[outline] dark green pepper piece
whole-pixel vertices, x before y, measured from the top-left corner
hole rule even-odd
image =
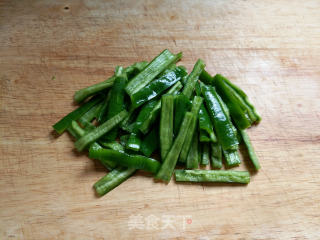
[[[186,112],[190,111],[192,105],[190,101],[185,95],[181,94],[175,96],[174,116],[174,135],[177,135],[178,133],[182,122],[185,114]]]
[[[158,127],[155,127],[146,135],[141,144],[140,150],[145,156],[150,157],[153,152],[157,149],[158,149],[160,144],[159,139],[159,131]]]

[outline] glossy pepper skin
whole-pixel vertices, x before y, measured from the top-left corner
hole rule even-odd
[[[130,97],[142,89],[149,83],[158,75],[171,65],[181,59],[182,55],[182,53],[178,53],[177,55],[172,54],[169,50],[166,49],[162,52],[155,58],[138,74],[129,82],[125,89],[128,94]]]
[[[161,164],[157,161],[157,160],[140,155],[130,155],[126,153],[113,150],[109,149],[98,149],[98,150],[90,148],[89,154],[89,158],[90,157],[101,160],[109,160],[113,161],[122,166],[124,166],[132,168],[144,170],[148,172],[155,173],[159,170]]]
[[[177,67],[174,66],[174,68],[165,70],[163,74],[158,78],[154,80],[139,91],[135,93],[131,96],[131,101],[133,109],[134,108],[136,108],[160,95],[162,93],[167,89],[183,78],[187,74],[186,70],[182,67],[181,66]]]
[[[249,172],[245,171],[228,171],[218,170],[220,171],[212,170],[175,170],[175,175],[176,181],[195,182],[214,182],[235,183],[239,183],[246,184],[250,182],[250,176]]]
[[[124,100],[125,96],[125,92],[124,89],[128,81],[127,76],[123,68],[122,67],[118,67],[117,69],[116,67],[116,74],[115,72],[116,77],[115,81],[110,93],[110,98],[108,102],[108,106],[106,115],[105,119],[108,120],[110,119],[122,111],[125,110]],[[109,140],[115,140],[118,134],[118,131],[119,127],[117,126],[109,132],[108,135],[107,135],[103,137]]]
[[[158,127],[154,127],[145,137],[142,141],[141,145],[140,150],[145,156],[150,157],[153,152],[157,149],[158,149],[160,144],[159,137],[159,131]]]
[[[194,169],[198,168],[199,164],[198,154],[199,148],[198,139],[198,135],[196,131],[193,136],[192,141],[189,152],[187,158],[186,163],[186,167],[189,169]]]
[[[219,101],[217,92],[215,91],[214,87],[203,85],[202,87],[202,91],[209,114],[213,121],[215,129],[217,134],[218,140],[222,147],[222,148],[226,150],[231,149],[238,149],[238,145],[239,143],[232,123],[223,109]]]
[[[175,96],[174,115],[174,135],[177,135],[179,131],[180,127],[184,117],[185,113],[191,110],[191,102],[189,99],[189,98],[182,94],[180,94]]]

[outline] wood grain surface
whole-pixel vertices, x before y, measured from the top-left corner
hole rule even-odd
[[[65,1],[1,0],[0,6],[0,239],[320,239],[320,68],[320,1],[285,1],[281,0],[259,1],[100,1],[95,0]],[[52,124],[74,108],[72,97],[75,90],[103,80],[112,74],[116,65],[127,66],[134,62],[152,58],[165,48],[174,52],[183,51],[184,55],[182,62],[190,71],[197,58],[206,61],[208,72],[224,74],[245,90],[263,118],[261,124],[248,131],[262,166],[261,171],[253,176],[249,186],[238,186],[223,184],[178,184],[173,181],[168,185],[153,182],[148,174],[138,173],[104,197],[97,199],[92,188],[93,183],[105,174],[105,170],[86,156],[75,152],[71,139],[66,133],[57,139],[52,133]],[[247,168],[245,163],[239,169]]]

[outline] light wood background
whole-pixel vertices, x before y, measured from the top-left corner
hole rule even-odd
[[[280,0],[262,1],[99,1],[95,0],[63,1],[1,0],[0,6],[0,239],[320,239],[320,67],[320,1],[286,1]],[[206,62],[208,71],[214,74],[218,72],[228,77],[246,91],[264,119],[260,125],[248,131],[262,166],[261,171],[252,177],[252,182],[247,186],[235,186],[215,184],[177,184],[173,181],[167,186],[155,182],[146,174],[137,174],[104,197],[97,199],[92,188],[93,183],[105,174],[105,170],[85,155],[76,154],[70,137],[66,134],[56,139],[51,132],[53,123],[76,107],[71,103],[74,90],[99,82],[111,75],[116,65],[127,66],[134,62],[152,58],[166,47],[174,52],[183,51],[184,55],[182,62],[190,71],[197,58],[201,58]],[[166,228],[164,220],[168,216],[174,219],[175,223]],[[159,219],[154,229],[150,229],[149,222],[152,217]],[[138,226],[139,218],[145,223]]]

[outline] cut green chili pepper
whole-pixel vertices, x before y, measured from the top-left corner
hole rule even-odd
[[[86,129],[91,129],[91,124],[92,120],[96,118],[98,115],[102,106],[103,106],[103,101],[98,104],[94,106],[87,112],[81,116],[78,120],[79,123]]]
[[[54,125],[53,126],[54,130],[58,133],[61,134],[70,126],[72,121],[74,120],[78,120],[81,116],[87,112],[94,106],[99,103],[102,99],[102,95],[98,95],[94,97],[87,102],[82,105],[75,110],[64,117]]]
[[[195,96],[192,103],[192,107],[191,111],[195,117],[192,122],[189,129],[188,130],[187,136],[183,145],[183,147],[181,151],[179,161],[183,163],[186,162],[187,158],[190,148],[193,136],[197,126],[198,114],[200,107],[203,101],[203,100],[201,97],[197,96]]]
[[[205,66],[204,62],[200,59],[198,59],[192,71],[188,76],[186,81],[187,81],[182,92],[183,94],[189,98],[191,98],[193,92],[195,88],[195,86],[199,78],[199,76],[203,70]]]
[[[81,102],[88,97],[94,95],[99,92],[105,89],[112,87],[116,78],[115,75],[102,82],[93,85],[82,89],[76,92],[74,96],[74,100],[79,103],[80,102]],[[126,68],[125,70],[126,74],[127,72],[128,78],[131,78],[145,68],[148,63],[148,62],[143,61],[145,62],[139,62],[132,65]]]
[[[170,181],[173,172],[180,154],[182,148],[189,129],[192,121],[196,118],[191,112],[186,112],[185,116],[178,134],[174,141],[174,142],[169,152],[166,157],[157,174],[155,178],[161,180],[168,182]]]
[[[90,148],[89,155],[90,157],[95,158],[101,160],[111,160],[122,166],[130,167],[147,171],[152,173],[156,173],[161,165],[157,160],[140,155],[130,155],[126,153],[113,150],[109,149],[99,149],[97,150]]]
[[[161,159],[164,160],[171,147],[173,139],[173,124],[174,104],[174,96],[172,95],[163,95],[161,99],[161,108],[160,129],[160,143],[161,155]]]
[[[100,124],[104,123],[107,119],[107,112],[108,108],[111,95],[111,91],[108,91],[108,92],[105,98],[102,103],[102,107],[101,105],[100,109],[99,113],[98,113],[96,118],[99,124]]]
[[[211,146],[211,162],[212,168],[217,169],[221,169],[222,167],[222,149],[220,144],[218,143],[212,143]]]
[[[141,144],[141,140],[139,136],[137,135],[139,134],[131,133],[129,138],[127,142],[126,148],[133,151],[139,151],[140,149]]]
[[[257,123],[261,121],[261,117],[260,116],[256,111],[255,107],[253,105],[249,100],[246,94],[241,89],[226,78],[222,76],[219,74],[217,74],[214,78],[215,84],[219,85],[220,81],[222,81],[227,85],[229,89],[233,94],[235,98],[236,98],[238,102],[237,102],[241,107],[242,109],[246,110],[249,116],[252,121]]]
[[[206,131],[202,130],[200,130],[199,133],[199,141],[202,142],[212,142],[212,141],[208,135]]]
[[[175,67],[173,70],[169,69],[165,70],[163,74],[161,76],[150,83],[142,89],[131,96],[131,100],[133,108],[136,108],[148,101],[158,96],[171,86],[175,84],[177,81],[182,80],[180,79],[188,73],[183,68],[179,67]]]
[[[235,183],[241,183],[246,184],[250,182],[250,176],[249,172],[245,171],[228,171],[218,170],[220,171],[212,170],[175,170],[175,175],[176,181],[197,182],[214,182]]]
[[[125,134],[127,135],[121,135],[119,139],[120,140],[120,144],[124,147],[126,147],[128,140],[130,136],[130,134]]]
[[[193,136],[192,141],[189,152],[187,158],[186,163],[186,167],[189,169],[193,169],[198,168],[199,164],[198,157],[198,136],[196,131]]]
[[[226,150],[222,149],[222,151],[226,161],[226,167],[230,168],[233,167],[238,166],[241,162],[239,154],[237,150]]]
[[[149,83],[159,74],[162,72],[172,64],[176,62],[181,59],[182,55],[182,53],[178,53],[177,55],[172,54],[169,50],[166,49],[155,58],[137,75],[129,82],[125,89],[129,96],[131,96],[136,93],[142,89]]]
[[[179,131],[180,127],[186,112],[190,111],[191,109],[191,105],[192,105],[190,101],[185,95],[181,94],[175,96],[174,116],[174,135],[177,135]]]
[[[132,168],[118,167],[110,172],[94,184],[94,187],[96,191],[99,196],[103,196],[104,195],[110,191],[115,188],[130,177],[132,175],[133,175],[136,170],[137,169]]]
[[[206,84],[211,85],[215,84],[214,83],[214,80],[212,76],[205,70],[203,70],[200,75],[199,77],[200,81],[201,81]]]
[[[71,125],[68,129],[69,132],[70,130],[75,134],[75,138],[78,139],[84,135],[85,135],[85,130],[81,128],[77,122],[73,121],[72,121]],[[111,161],[107,160],[105,161],[100,161],[104,167],[106,167],[108,170],[112,170],[116,165],[117,164]],[[91,144],[90,148],[93,148],[98,149],[103,148],[96,142],[95,142]]]
[[[157,104],[154,107],[150,112],[147,118],[142,124],[139,129],[143,134],[146,134],[150,129],[152,124],[154,123],[160,112],[161,106],[161,100],[157,100]],[[176,95],[182,87],[182,83],[178,82],[170,88],[167,92],[166,94],[169,94]]]
[[[208,113],[204,104],[202,104],[199,111],[199,125],[200,133],[203,131],[204,131],[208,134],[209,138],[212,142],[216,142],[217,140],[213,130],[213,124],[212,124]],[[201,138],[201,136],[207,136],[203,134],[200,134],[200,139],[201,142],[205,141],[205,138]]]
[[[116,74],[115,72],[116,77],[115,81],[110,93],[110,99],[108,103],[109,107],[108,106],[106,117],[105,119],[108,120],[110,119],[125,109],[124,101],[125,93],[124,89],[126,85],[128,80],[124,70],[121,66],[116,68]],[[104,138],[108,140],[115,140],[118,134],[118,126],[117,126],[111,130]]]
[[[203,85],[202,89],[202,93],[205,99],[206,105],[209,112],[210,117],[212,118],[217,135],[219,141],[223,149],[227,150],[230,149],[238,149],[238,145],[239,143],[235,132],[234,131],[234,127],[232,123],[229,119],[222,107],[219,101],[218,96],[214,88],[214,87]]]
[[[157,149],[158,149],[160,143],[158,133],[159,133],[159,129],[156,127],[154,127],[146,136],[143,140],[141,144],[140,150],[145,156],[150,157],[153,152]]]
[[[249,157],[252,162],[254,166],[255,170],[259,170],[261,168],[257,157],[255,152],[248,135],[245,130],[240,130],[241,135],[245,145],[248,151],[248,153]]]
[[[119,124],[127,115],[128,114],[126,110],[123,110],[123,111],[113,117],[104,123],[93,130],[87,133],[78,140],[76,141],[75,146],[76,147],[78,151],[82,151],[86,146],[95,141],[108,132],[113,128]]]
[[[107,141],[99,140],[99,142],[103,147],[114,150],[118,151],[122,151],[122,152],[124,151],[124,147],[119,143],[116,141]]]
[[[203,165],[207,165],[209,164],[210,154],[209,143],[205,143],[201,145],[203,146],[202,159],[201,164]]]

